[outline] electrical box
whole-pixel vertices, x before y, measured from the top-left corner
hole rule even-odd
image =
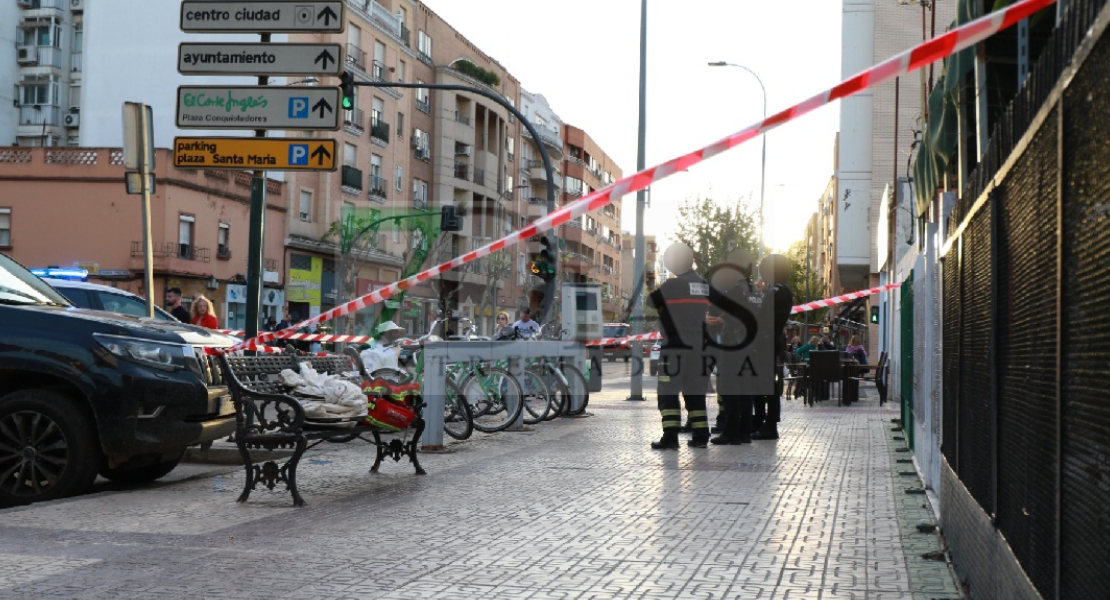
[[[563,283],[561,293],[562,303],[561,320],[563,332],[562,339],[567,339],[579,341],[595,341],[601,339],[603,319],[601,285],[593,283]]]

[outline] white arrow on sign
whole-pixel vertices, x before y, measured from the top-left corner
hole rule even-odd
[[[340,126],[339,115],[340,89],[335,87],[319,88],[276,86],[179,86],[177,98],[177,127],[185,129],[267,129],[338,130]]]
[[[224,1],[208,1],[184,0],[181,4],[180,29],[185,32],[234,33],[268,32],[281,33],[316,32],[325,33],[342,33],[345,23],[344,2],[338,0],[316,1],[299,0],[295,2],[262,0]]]
[[[253,43],[181,43],[179,47],[179,57],[178,70],[180,74],[191,75],[322,75],[338,76],[343,71],[344,59],[341,44]]]

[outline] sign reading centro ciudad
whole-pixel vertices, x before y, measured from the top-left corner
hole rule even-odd
[[[260,137],[267,130],[339,130],[340,89],[336,87],[259,86],[182,86],[178,88],[177,127],[187,129],[243,129],[257,131]],[[189,32],[240,33],[341,33],[345,27],[345,3],[339,0],[239,0],[184,0],[181,5],[181,31]],[[289,43],[186,43],[179,44],[178,72],[184,75],[335,76],[341,75],[345,61],[341,44]],[[337,143],[335,139],[244,137],[176,137],[174,143],[174,166],[181,168],[212,168],[258,170],[336,170]]]
[[[249,33],[253,32],[288,33],[306,32],[329,33],[341,33],[345,26],[344,2],[339,0],[307,2],[271,1],[236,1],[186,0],[181,3],[180,29],[185,32],[202,33]]]

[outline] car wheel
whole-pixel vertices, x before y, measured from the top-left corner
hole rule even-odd
[[[61,393],[49,390],[31,389],[10,393],[0,398],[0,506],[11,506],[60,498],[80,493],[90,487],[97,473],[99,455],[94,433],[97,429],[76,401]]]
[[[175,457],[167,461],[157,462],[153,464],[142,464],[164,457],[158,454],[157,457],[139,456],[132,458],[128,463],[115,468],[102,466],[98,473],[105,478],[115,483],[132,484],[139,484],[152,482],[166,475],[175,469],[184,456],[184,449]],[[144,466],[132,467],[127,465],[137,463]]]

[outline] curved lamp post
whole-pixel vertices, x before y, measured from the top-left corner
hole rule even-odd
[[[762,259],[764,250],[764,237],[763,233],[764,221],[764,214],[763,210],[764,204],[765,171],[766,155],[766,135],[765,132],[762,136],[761,184],[759,217],[760,221],[759,248],[758,249],[759,258]],[[757,74],[749,68],[742,65],[730,63],[723,61],[709,62],[708,66],[718,67],[723,66],[736,67],[748,72],[756,79],[760,86],[763,94],[763,118],[766,119],[767,111],[767,101],[766,90],[763,83]]]

